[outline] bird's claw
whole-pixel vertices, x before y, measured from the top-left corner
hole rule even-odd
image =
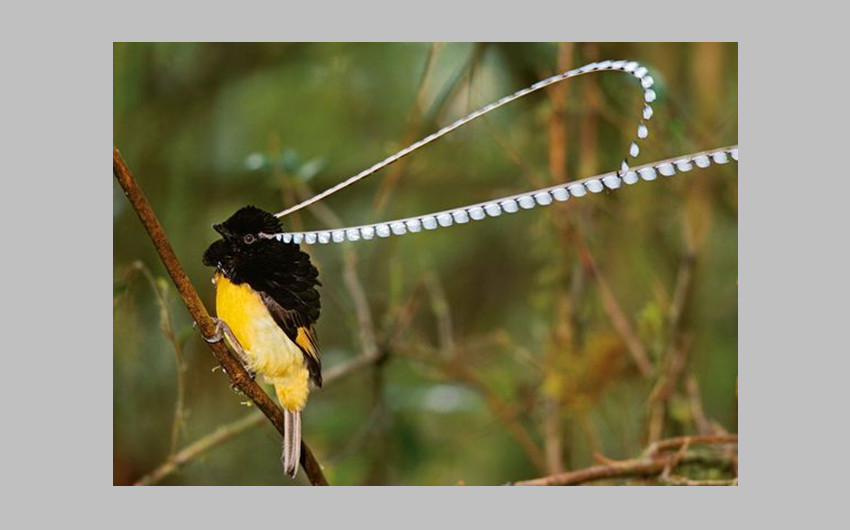
[[[223,321],[217,318],[213,317],[212,320],[216,324],[215,331],[213,335],[209,337],[203,336],[203,338],[206,342],[211,344],[213,343],[220,342],[224,338],[223,329]],[[197,327],[197,323],[193,324]]]
[[[210,343],[217,342],[226,337],[235,352],[242,366],[248,374],[252,381],[256,379],[257,372],[251,368],[250,362],[250,358],[239,342],[226,322],[218,318],[212,318],[216,325],[216,332],[212,337],[204,339]],[[236,385],[231,385],[234,389]]]

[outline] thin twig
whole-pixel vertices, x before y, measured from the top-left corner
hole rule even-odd
[[[547,472],[551,474],[562,473],[565,469],[563,454],[564,451],[560,415],[559,404],[553,396],[544,395],[542,408],[543,418],[543,428],[542,428],[544,451]]]
[[[582,291],[583,277],[582,271],[577,262],[573,269],[580,274],[571,276],[573,288],[568,290],[560,286],[554,292],[557,315],[551,334],[552,346],[546,349],[551,351],[545,358],[554,365],[543,372],[544,375],[558,369],[555,355],[566,354],[577,355],[582,349],[580,343],[580,323],[575,310],[578,305],[577,300]],[[567,181],[568,151],[568,130],[566,120],[569,93],[567,84],[561,84],[552,88],[548,93],[552,106],[548,121],[549,169],[551,183],[563,182]],[[550,474],[562,473],[566,468],[564,462],[564,443],[560,409],[561,391],[557,393],[543,392],[541,398],[543,423],[542,427],[543,445],[546,462],[546,472]],[[573,232],[572,223],[567,218],[575,214],[580,214],[581,210],[571,210],[553,215],[559,238],[568,240]],[[557,71],[567,71],[571,67],[573,51],[573,43],[560,43],[558,47],[557,60]],[[561,248],[571,248],[570,244]]]
[[[685,457],[687,452],[690,447],[690,439],[687,439],[682,445],[665,467],[659,479],[663,481],[670,477],[673,469],[677,467]]]
[[[525,451],[534,465],[541,470],[546,470],[546,462],[543,453],[520,420],[520,414],[516,407],[511,405],[488,386],[476,373],[460,363],[455,362],[443,364],[445,373],[475,389],[482,395],[492,412],[496,414],[506,426],[511,434]]]
[[[648,431],[648,442],[652,443],[658,441],[663,435],[669,402],[687,365],[687,356],[692,344],[692,340],[684,334],[682,328],[683,318],[693,281],[696,258],[696,251],[691,242],[691,238],[686,235],[685,240],[685,251],[677,275],[676,284],[670,306],[668,320],[668,345],[662,358],[662,362],[666,364],[666,370],[660,374],[650,394],[650,419]]]
[[[575,485],[608,478],[621,478],[637,476],[650,476],[659,474],[663,471],[670,457],[651,460],[636,460],[619,462],[615,465],[601,465],[579,470],[556,474],[535,479],[515,482],[510,485],[518,486],[536,486]]]
[[[121,186],[149,235],[161,260],[203,337],[213,337],[216,333],[216,326],[200,299],[196,290],[184,271],[161,225],[149,203],[116,148],[113,148],[113,174]],[[230,378],[233,385],[252,400],[266,416],[280,433],[284,434],[284,417],[281,410],[250,376],[239,361],[229,350],[223,341],[208,343],[208,346]],[[312,485],[328,485],[322,470],[306,443],[302,440],[301,464]]]
[[[599,154],[602,150],[599,145],[599,110],[601,106],[601,96],[597,77],[588,77],[579,88],[581,95],[581,100],[580,104],[581,112],[584,116],[579,125],[580,129],[578,140],[578,149],[581,155],[577,165],[577,174],[593,174],[597,172]],[[583,61],[597,61],[599,53],[598,45],[594,43],[584,43],[582,47]],[[622,130],[629,130],[632,126],[630,121],[630,126]]]
[[[548,128],[549,144],[549,165],[552,183],[567,182],[567,147],[568,137],[565,117],[567,112],[568,84],[561,84],[552,87],[548,93],[552,106],[552,110],[549,116]],[[558,46],[557,65],[558,72],[568,71],[572,63],[573,43],[560,43]]]
[[[220,426],[213,432],[202,437],[168,459],[136,483],[138,485],[149,485],[157,483],[187,464],[192,460],[208,451],[233,439],[236,435],[262,424],[265,418],[261,411],[254,411],[233,422]],[[324,385],[329,385],[376,361],[368,358],[364,353],[345,364],[336,366],[325,374],[323,378]]]
[[[675,337],[679,334],[686,304],[693,280],[694,270],[696,262],[696,249],[692,247],[690,243],[686,241],[686,248],[680,264],[675,287],[669,313],[669,324],[671,340],[675,340]]]
[[[630,324],[628,319],[617,301],[613,292],[599,269],[591,252],[584,242],[580,240],[579,250],[582,261],[596,279],[603,306],[615,329],[623,340],[629,352],[642,375],[648,378],[652,373],[652,366],[645,348]]]
[[[256,411],[232,423],[221,426],[212,433],[202,438],[169,457],[164,463],[137,481],[134,485],[154,485],[176,471],[182,466],[212,449],[262,423],[265,418],[261,411]]]
[[[243,432],[260,425],[266,418],[261,411],[254,411],[233,422],[220,426],[213,432],[199,439],[169,458],[159,466],[137,482],[137,485],[157,483],[195,458],[217,446],[224,444]],[[366,360],[365,355],[361,355],[347,363],[339,365],[328,371],[323,379],[325,385],[333,383],[355,372],[359,369],[369,364]]]
[[[446,358],[451,358],[455,356],[456,350],[451,313],[449,305],[442,284],[436,274],[429,272],[425,278],[425,285],[431,300],[431,305],[432,311],[437,322],[438,342],[441,351]]]
[[[458,354],[455,358],[449,359],[444,358],[431,348],[416,345],[408,348],[399,347],[395,350],[400,354],[425,363],[429,363],[440,371],[444,376],[467,386],[480,393],[491,412],[503,423],[509,432],[523,449],[531,462],[542,472],[546,472],[546,463],[545,458],[541,450],[521,421],[519,410],[504,399],[487,385],[477,374],[460,360],[466,356]],[[457,351],[462,351],[464,346],[460,345]]]
[[[359,339],[363,350],[363,364],[369,364],[382,355],[378,344],[377,333],[365,289],[360,279],[357,264],[359,255],[352,245],[345,244],[343,248],[343,282],[355,307],[355,312],[358,322]],[[316,203],[311,211],[318,219],[328,227],[339,226],[343,224],[339,216],[330,207],[323,203]],[[298,200],[304,200],[314,194],[310,187],[303,183],[295,190]]]
[[[371,311],[364,288],[360,280],[357,265],[358,255],[354,249],[346,245],[343,251],[343,282],[354,304],[358,323],[359,337],[364,356],[370,361],[378,358],[381,354],[377,339],[377,335]]]
[[[341,379],[359,370],[376,362],[378,358],[368,354],[364,351],[362,354],[344,364],[333,366],[324,374],[323,379],[324,385],[327,385],[336,380]]]
[[[417,133],[423,120],[427,82],[432,74],[435,61],[441,47],[441,43],[431,43],[424,68],[422,72],[414,101],[410,111],[402,138],[401,145],[409,145],[416,141]],[[381,214],[394,190],[398,180],[402,175],[409,159],[402,159],[390,168],[386,176],[380,185],[374,205],[376,212]],[[427,114],[433,114],[439,109],[433,109]]]
[[[669,471],[685,463],[705,463],[705,459],[699,455],[686,455],[682,449],[689,446],[700,445],[736,444],[738,439],[736,434],[719,436],[687,436],[664,440],[650,446],[643,458],[621,461],[614,461],[602,458],[603,464],[579,470],[551,475],[529,480],[515,482],[511,485],[529,486],[576,485],[603,479],[643,476],[662,476],[667,470],[669,482],[679,480],[669,475]],[[674,449],[679,452],[672,454],[662,452]],[[727,464],[733,460],[723,458],[722,462]]]
[[[497,127],[493,125],[490,121],[484,120],[482,125],[486,128],[491,138],[504,153],[508,159],[518,170],[527,183],[536,188],[541,188],[545,186],[547,182],[543,173],[527,162],[519,152],[511,146],[509,142],[501,133]]]
[[[646,451],[646,455],[654,455],[664,451],[677,450],[686,443],[691,446],[696,445],[738,444],[738,434],[719,434],[717,435],[701,435],[676,437],[663,440],[651,444]]]
[[[602,465],[564,473],[523,481],[514,482],[510,485],[518,486],[562,486],[577,485],[605,479],[639,477],[648,477],[657,476],[661,481],[664,470],[669,468],[675,459],[675,455],[664,455],[653,459],[645,460],[634,460],[620,461],[613,465]],[[679,460],[676,464],[702,463],[701,457],[688,457]],[[672,476],[669,480],[675,480]],[[733,485],[731,481],[728,485]]]
[[[650,415],[647,438],[647,443],[653,443],[663,438],[669,403],[687,364],[687,357],[692,345],[692,339],[686,336],[679,339],[678,333],[663,359],[666,364],[666,369],[659,377],[649,395]]]
[[[715,422],[709,420],[704,411],[702,404],[698,382],[694,376],[690,375],[686,380],[685,385],[690,411],[699,432],[704,435],[725,433],[725,431]]]
[[[726,480],[720,479],[691,479],[679,476],[669,476],[667,477],[660,477],[660,481],[665,484],[683,486],[738,486],[738,477]]]
[[[161,314],[160,323],[161,330],[171,344],[176,358],[177,378],[177,388],[175,402],[175,411],[172,426],[169,456],[174,455],[177,451],[180,430],[185,428],[185,412],[184,408],[185,394],[185,385],[184,376],[186,367],[182,350],[182,346],[178,340],[174,329],[173,322],[165,294],[149,269],[141,261],[133,262],[132,270],[139,272],[145,277],[154,293],[160,307]]]

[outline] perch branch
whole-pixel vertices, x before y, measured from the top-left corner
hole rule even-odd
[[[216,327],[181,265],[148,201],[116,148],[113,148],[113,173],[149,235],[161,260],[203,337],[213,337],[216,333]],[[223,341],[208,343],[209,348],[230,378],[233,386],[250,398],[282,435],[284,431],[284,419],[282,411],[248,374],[240,362],[230,352]],[[307,444],[302,441],[301,465],[312,485],[328,485],[320,466]]]
[[[364,290],[358,276],[356,261],[356,251],[346,247],[345,272],[347,279],[345,283],[355,304],[358,318],[358,329],[367,329],[367,333],[361,331],[362,353],[357,357],[345,363],[331,367],[324,375],[323,379],[326,386],[383,359],[382,350],[378,348],[373,321]],[[256,411],[220,427],[213,432],[199,439],[181,452],[179,458],[169,458],[141,480],[146,484],[156,483],[173,473],[196,457],[230,440],[235,436],[221,436],[222,431],[227,432],[235,431],[242,432],[261,424],[264,418],[262,412]],[[337,215],[325,205],[320,203],[315,205],[313,212],[320,220],[330,226],[342,224]],[[302,198],[314,194],[303,183],[301,187],[292,192]],[[204,451],[190,450],[201,446]],[[292,219],[299,218],[297,212]],[[349,252],[354,259],[348,259]]]
[[[260,425],[266,419],[261,411],[253,411],[239,419],[221,426],[211,433],[200,438],[188,446],[168,458],[156,468],[139,480],[135,485],[151,485],[159,482],[196,458],[218,446],[226,443],[242,433]],[[356,358],[344,364],[336,366],[329,370],[323,379],[325,385],[331,384],[336,381],[347,376],[378,360],[368,357],[364,353]]]

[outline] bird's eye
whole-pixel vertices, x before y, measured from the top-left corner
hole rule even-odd
[[[255,239],[254,235],[250,234],[248,234],[244,236],[243,241],[247,244],[252,244],[255,240]]]

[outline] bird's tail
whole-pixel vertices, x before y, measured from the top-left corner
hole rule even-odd
[[[285,429],[283,444],[281,461],[283,465],[284,472],[292,478],[295,478],[299,466],[301,451],[301,411],[292,411],[284,408]]]

